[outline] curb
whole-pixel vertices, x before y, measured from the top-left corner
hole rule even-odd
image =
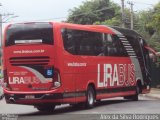
[[[146,94],[142,94],[142,96],[155,99],[159,99],[160,101],[160,89],[158,88],[151,88],[151,89],[150,93]]]
[[[160,93],[160,88],[151,88],[151,91],[159,91]]]
[[[140,96],[151,98],[160,100],[160,96],[155,95],[151,94],[141,94]]]

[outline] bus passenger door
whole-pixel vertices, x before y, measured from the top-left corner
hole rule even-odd
[[[151,65],[149,55],[149,51],[145,48],[145,44],[146,44],[144,40],[140,38],[140,45],[142,53],[143,61],[144,62],[140,63],[140,65],[144,66],[140,68],[142,68],[142,72],[144,81],[147,85],[150,85],[151,79]]]

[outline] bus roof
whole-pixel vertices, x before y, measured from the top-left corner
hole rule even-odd
[[[135,31],[130,29],[117,27],[113,26],[112,28],[120,32],[124,35],[127,36],[136,37],[140,37],[142,36]]]
[[[94,28],[96,28],[104,30],[109,29],[107,30],[111,29],[109,30],[114,29],[121,33],[125,36],[138,37],[136,36],[140,37],[142,36],[135,31],[130,29],[117,27],[115,26],[99,25],[86,25],[86,26]],[[114,32],[114,31],[113,30],[113,32]],[[115,34],[116,34],[116,33],[115,32]]]
[[[15,25],[18,24],[32,24],[36,23],[34,24],[39,23],[39,24],[42,23],[49,23],[57,25],[71,27],[71,28],[73,27],[82,28],[82,29],[84,28],[89,30],[90,28],[101,31],[101,32],[104,31],[102,32],[107,32],[113,34],[118,34],[114,32],[116,31],[112,30],[113,29],[114,29],[118,31],[124,35],[127,36],[136,37],[140,37],[142,36],[133,30],[128,29],[124,28],[117,27],[113,26],[112,28],[112,26],[102,25],[87,25],[75,24],[71,23],[59,22],[55,22],[51,21],[53,22],[33,22],[19,23],[14,23]],[[9,26],[8,24],[8,27],[12,25],[11,23]]]

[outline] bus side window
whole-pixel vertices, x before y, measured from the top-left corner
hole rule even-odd
[[[86,31],[82,30],[66,29],[62,29],[61,33],[62,31],[63,42],[65,50],[72,54],[77,55],[81,55],[94,56],[98,56],[101,52],[102,54],[102,44],[103,46],[102,39],[102,33],[98,32]]]
[[[83,36],[81,40],[81,43],[80,48],[81,48],[81,46],[82,44],[84,48],[83,49],[80,49],[80,54],[81,55],[88,55],[95,56],[99,55],[102,51],[102,44],[101,33],[95,32],[93,32],[85,31],[82,36]]]
[[[90,41],[89,37],[88,36],[84,36],[86,37],[83,37],[83,39],[81,39],[80,47],[79,54],[82,55],[93,55],[93,47],[91,46],[93,46],[91,42]]]
[[[114,42],[115,46],[117,50],[117,56],[123,57],[127,57],[128,55],[126,50],[123,45],[121,41],[117,35],[112,35],[112,38]]]
[[[119,36],[108,34],[104,34],[103,37],[104,35],[103,40],[103,44],[104,46],[103,47],[104,55],[107,56],[126,57],[128,56],[127,52],[124,47],[119,38],[117,37]]]
[[[107,34],[106,33],[104,38],[103,36],[104,40],[103,38],[104,47],[103,45],[104,55],[107,56],[116,56],[117,54],[117,48],[116,48],[114,40],[113,40],[111,35]]]
[[[95,56],[99,56],[103,51],[102,47],[103,49],[103,41],[102,34],[104,33],[96,33],[95,35],[94,33],[93,39],[94,37],[93,41],[94,47],[94,54]]]
[[[68,29],[62,29],[62,32],[63,42],[65,50],[72,54],[75,54],[75,43],[73,35],[73,31]]]

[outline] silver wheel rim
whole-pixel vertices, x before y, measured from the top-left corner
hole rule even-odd
[[[94,101],[93,95],[91,91],[89,91],[88,94],[88,99],[89,105],[92,105]]]

